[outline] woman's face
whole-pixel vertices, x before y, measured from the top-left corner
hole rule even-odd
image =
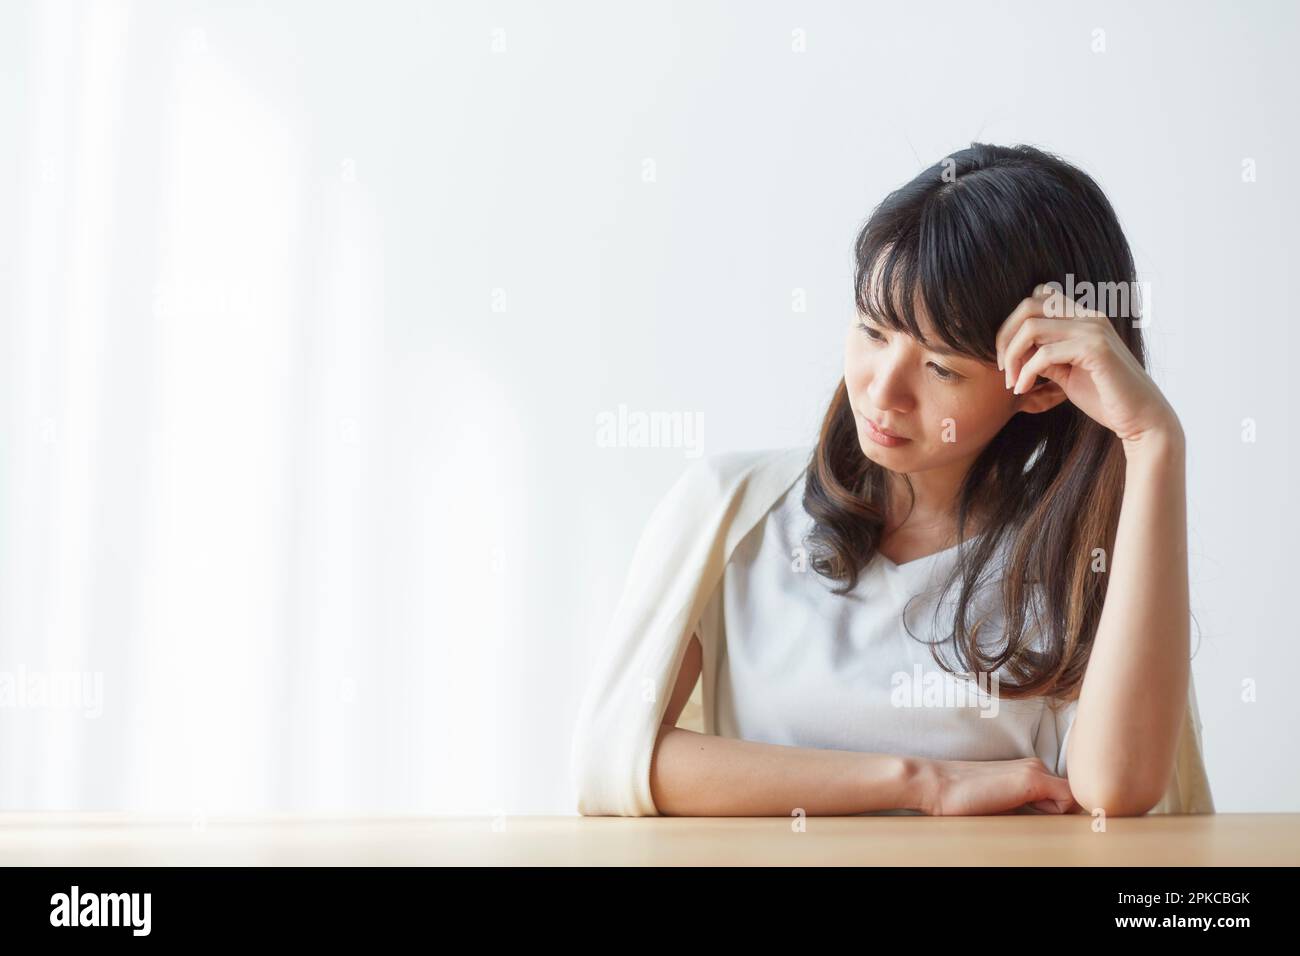
[[[908,474],[949,466],[961,473],[1018,410],[1034,411],[1036,388],[1018,397],[1005,387],[1005,376],[994,364],[949,352],[935,334],[923,309],[918,309],[918,320],[929,347],[906,334],[875,325],[868,317],[854,316],[846,337],[844,374],[848,397],[856,418],[859,441],[866,456],[887,469]],[[868,422],[873,422],[902,440],[881,437]]]

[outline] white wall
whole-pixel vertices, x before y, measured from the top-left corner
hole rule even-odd
[[[564,3],[62,3],[4,4],[0,26],[0,672],[40,677],[100,675],[99,708],[12,705],[0,710],[0,807],[165,809],[198,815],[266,810],[569,813],[568,738],[582,684],[643,521],[693,449],[602,448],[595,425],[602,411],[672,411],[703,423],[701,453],[809,442],[840,371],[841,330],[851,310],[851,240],[885,192],[970,140],[1043,145],[1092,171],[1117,208],[1154,296],[1153,369],[1188,429],[1194,613],[1203,633],[1195,667],[1211,779],[1220,811],[1300,810],[1300,782],[1288,684],[1300,661],[1289,591],[1295,538],[1291,278],[1297,258],[1297,6],[1287,2],[1098,4]]]

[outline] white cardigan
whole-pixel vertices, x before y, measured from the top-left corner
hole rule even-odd
[[[812,447],[717,453],[692,462],[653,511],[635,549],[626,582],[581,703],[572,742],[570,775],[578,793],[577,810],[582,815],[658,816],[650,791],[649,772],[655,740],[693,630],[736,545],[768,512],[810,464]],[[1193,683],[1189,676],[1188,703],[1169,787],[1151,813],[1214,813],[1214,806],[1202,757],[1201,727]],[[678,726],[714,734],[715,689],[701,679],[694,695]],[[703,642],[703,674],[716,675],[717,647]]]

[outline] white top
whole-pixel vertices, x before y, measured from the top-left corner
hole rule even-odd
[[[570,769],[578,813],[585,815],[653,816],[659,812],[652,798],[650,780],[654,748],[660,736],[667,703],[699,614],[721,582],[742,538],[759,527],[805,472],[812,446],[720,452],[695,459],[653,509],[634,549],[624,585],[608,627],[599,632],[595,660],[578,709],[570,751]],[[1152,814],[1213,814],[1215,809],[1203,758],[1202,728],[1192,680],[1172,774],[1164,795]],[[709,640],[704,647],[699,731],[717,734],[715,708],[718,644]],[[800,700],[802,709],[816,703]]]
[[[878,553],[863,570],[854,589],[842,597],[830,592],[837,585],[808,566],[806,537],[815,524],[802,505],[805,481],[802,476],[737,545],[698,623],[702,641],[711,636],[717,644],[716,725],[720,736],[803,747],[889,753],[958,760],[1009,760],[1037,755],[1054,774],[1066,775],[1065,746],[1078,701],[1051,708],[1046,697],[1019,700],[995,699],[991,680],[949,675],[936,664],[928,642],[938,642],[934,612],[940,588],[959,555],[957,547],[899,565]],[[985,610],[993,614],[979,639],[1005,641],[1001,615],[983,594],[972,620]],[[937,625],[949,636],[960,585],[959,580],[947,594]],[[907,599],[919,594],[907,611],[913,638],[902,625]],[[950,639],[943,659],[953,662]]]

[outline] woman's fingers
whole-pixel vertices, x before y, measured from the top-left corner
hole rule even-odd
[[[1027,391],[1033,386],[1036,376],[1041,375],[1054,381],[1060,373],[1052,370],[1054,366],[1067,371],[1080,352],[1077,340],[1059,340],[1038,347],[1036,352],[1021,367],[1014,384],[1013,394],[1019,394]]]
[[[1102,313],[1084,308],[1065,295],[1063,291],[1046,284],[1041,284],[1035,287],[1031,295],[1022,300],[1001,325],[995,339],[999,370],[1006,370],[1008,362],[1008,348],[1027,321],[1040,317],[1049,320],[1092,319],[1105,319]],[[1009,377],[1007,383],[1009,388],[1014,380]]]
[[[1077,334],[1080,329],[1079,321],[1072,319],[1055,319],[1038,316],[1030,316],[1021,321],[1014,336],[1010,339],[1002,353],[1002,365],[1005,371],[1005,381],[1008,388],[1012,387],[1021,375],[1021,362],[1028,357],[1028,350],[1033,346],[1043,347],[1047,343],[1056,342]]]
[[[999,370],[1005,370],[1005,349],[1024,321],[1031,317],[1042,314],[1041,307],[1044,296],[1033,295],[1022,300],[1007,318],[1002,323],[995,338],[995,345],[997,353]]]
[[[1022,813],[1032,809],[1047,813],[1066,813],[1075,805],[1067,778],[1056,776],[1039,757],[1000,761],[940,761],[936,764],[941,770],[940,784],[932,812],[936,815],[989,815]]]
[[[1061,807],[1063,811],[1069,808],[1073,802],[1074,798],[1067,778],[1048,774],[1043,798],[1057,802]]]
[[[1007,348],[1027,320],[1039,317],[1053,318],[1062,317],[1073,317],[1081,312],[1076,303],[1046,285],[1038,285],[1030,296],[1023,299],[1001,325],[995,338],[999,370],[1005,370],[1007,363]]]

